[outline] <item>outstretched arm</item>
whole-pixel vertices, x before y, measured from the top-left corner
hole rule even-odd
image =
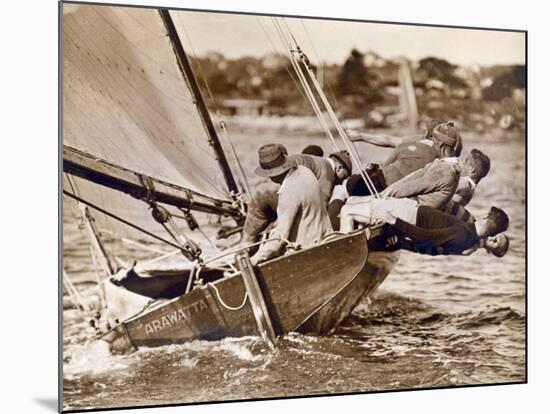
[[[388,147],[395,148],[403,142],[403,138],[389,135],[384,135],[372,134],[349,129],[345,131],[352,142],[358,142],[360,141],[383,147]]]

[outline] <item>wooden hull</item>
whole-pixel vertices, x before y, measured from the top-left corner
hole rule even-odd
[[[368,279],[365,274],[369,272],[367,239],[364,231],[342,237],[302,251],[263,263],[255,271],[276,334],[281,335],[294,331],[313,320],[312,316],[322,311],[322,325],[327,326],[332,321],[342,321],[341,313],[349,305],[339,308],[337,304],[352,292],[354,297],[352,301],[354,306],[361,296],[355,298],[357,291],[351,287],[359,280]],[[198,339],[214,340],[230,336],[234,337],[259,334],[249,299],[244,301],[246,292],[241,274],[227,278],[220,279],[172,300],[158,302],[116,327],[101,338],[111,343],[111,349],[118,350],[142,346],[158,346]],[[360,285],[363,294],[365,290],[363,281]],[[331,310],[323,311],[328,304]]]
[[[399,256],[399,252],[370,252],[367,263],[355,280],[337,295],[328,303],[298,328],[299,332],[307,334],[324,335],[331,333],[353,310],[357,305],[363,296],[368,296],[374,293],[374,292],[392,270],[398,260]]]

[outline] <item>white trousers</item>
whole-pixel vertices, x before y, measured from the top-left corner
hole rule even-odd
[[[404,198],[394,198],[376,199],[369,195],[364,197],[350,197],[340,212],[340,231],[345,232],[353,231],[355,223],[359,223],[367,225],[372,225],[384,223],[394,224],[397,218],[414,225],[416,221],[417,212],[419,203],[415,200]]]

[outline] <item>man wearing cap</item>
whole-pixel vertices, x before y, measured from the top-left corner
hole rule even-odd
[[[321,188],[319,182],[311,170],[302,165],[296,165],[286,154],[282,145],[276,144],[263,145],[259,150],[259,159],[260,165],[255,171],[258,175],[269,178],[274,182],[281,185],[278,192],[277,225],[270,237],[278,237],[282,240],[273,241],[263,244],[259,250],[251,259],[253,264],[257,264],[281,254],[287,240],[306,248],[310,247],[315,243],[319,241],[332,230],[326,207],[321,195]]]
[[[351,171],[351,159],[345,151],[334,153],[327,158],[306,154],[306,151],[311,151],[311,146],[308,146],[299,154],[289,156],[288,159],[295,165],[301,165],[306,167],[312,171],[319,183],[321,196],[325,205],[327,204],[335,185],[345,179]],[[255,242],[262,231],[266,229],[270,223],[274,222],[277,218],[278,185],[269,180],[260,184],[257,188],[249,203],[241,240],[241,245],[247,245]],[[286,155],[286,148],[280,144],[274,144]]]
[[[454,157],[458,155],[462,149],[461,139],[460,135],[452,122],[437,124],[433,130],[429,129],[425,136],[419,141],[418,137],[407,139],[386,136],[390,145],[382,145],[395,147],[393,151],[383,165],[372,164],[368,166],[366,172],[371,179],[377,191],[381,192],[389,186],[438,158]],[[337,226],[338,221],[337,217],[343,205],[349,196],[361,196],[372,195],[360,174],[356,174],[349,177],[344,185],[336,189],[328,208],[333,226]],[[370,142],[380,146],[385,139],[380,141],[364,140],[365,136],[371,137],[374,135],[351,131],[347,131],[352,141],[359,141]]]
[[[313,155],[301,154],[290,155],[289,157],[295,164],[304,166],[311,170],[318,180],[321,188],[321,193],[325,204],[328,204],[335,186],[342,183],[345,179],[349,177],[352,171],[352,165],[351,158],[347,151],[339,151],[330,154],[327,158],[318,157]]]
[[[390,185],[411,173],[423,167],[437,158],[452,157],[458,157],[462,148],[460,135],[452,122],[442,123],[434,127],[430,134],[419,140],[417,138],[409,139],[401,139],[400,143],[396,145],[394,150],[386,160],[379,168],[381,173],[379,177],[374,177],[379,184],[377,190],[381,191]],[[370,195],[370,192],[359,176],[355,184],[351,178],[348,181],[347,187],[349,195]],[[356,141],[360,139],[349,138]]]

